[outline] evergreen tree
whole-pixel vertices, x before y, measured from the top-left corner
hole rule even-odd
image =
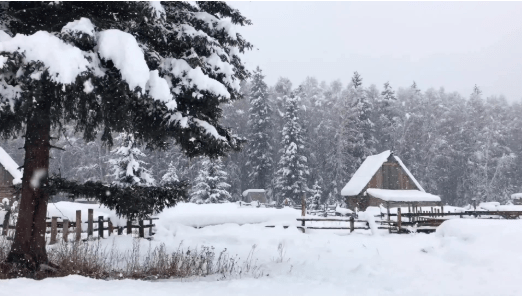
[[[185,154],[192,157],[200,155],[219,156],[240,148],[242,141],[219,123],[222,112],[220,104],[240,99],[239,82],[249,76],[238,54],[253,47],[233,27],[252,24],[239,11],[222,2],[199,2],[194,4],[179,2],[10,2],[4,4],[0,24],[3,31],[0,55],[0,132],[4,138],[14,137],[23,131],[25,135],[25,155],[20,216],[8,262],[19,262],[32,269],[48,261],[45,246],[45,220],[49,193],[41,188],[32,189],[28,184],[35,171],[49,172],[50,129],[70,123],[76,132],[81,132],[86,141],[92,141],[100,130],[102,142],[112,145],[112,133],[126,132],[133,134],[137,143],[145,143],[148,148],[165,149],[172,137]],[[43,177],[41,184],[46,187],[49,179]]]
[[[348,96],[347,100],[351,101],[348,118],[345,122],[344,133],[345,140],[344,145],[346,157],[348,161],[347,166],[350,176],[355,172],[366,157],[370,156],[376,153],[375,147],[377,142],[374,137],[375,133],[375,128],[374,124],[371,120],[371,114],[373,106],[367,97],[362,87],[362,79],[356,71],[352,79],[352,84],[348,91]]]
[[[223,165],[220,158],[214,159],[204,159],[201,164],[201,168],[197,177],[195,180],[195,184],[190,195],[190,201],[194,203],[216,203],[229,201],[231,200],[231,196],[228,190],[230,186],[227,182],[227,173],[223,171]]]
[[[285,113],[284,117],[285,123],[282,132],[282,144],[281,158],[278,164],[279,168],[277,172],[277,179],[276,188],[279,194],[279,202],[288,198],[296,204],[300,204],[303,192],[308,192],[308,188],[306,183],[309,173],[307,159],[304,155],[305,144],[304,135],[298,116],[299,104],[301,100],[293,91],[290,96],[285,96]]]
[[[400,127],[400,123],[397,100],[395,94],[388,81],[384,85],[384,89],[381,93],[380,98],[375,102],[376,106],[374,113],[376,114],[375,118],[376,126],[376,140],[379,145],[379,151],[390,150],[394,151],[396,142],[398,139],[398,130]]]
[[[177,173],[177,169],[173,162],[171,161],[169,164],[167,171],[162,177],[160,184],[161,185],[167,184],[173,182],[178,182],[179,180]]]
[[[118,158],[109,159],[109,164],[112,165],[112,176],[116,180],[112,183],[118,186],[129,186],[133,185],[144,186],[155,186],[155,181],[151,174],[151,171],[141,166],[147,163],[138,158],[147,156],[138,148],[132,135],[121,134],[121,137],[123,141],[121,146],[110,152]]]
[[[322,198],[323,192],[318,180],[316,180],[311,190],[310,191],[311,195],[307,200],[307,208],[311,210],[317,210],[322,202]]]
[[[251,107],[249,111],[249,119],[248,123],[250,130],[250,134],[247,154],[249,158],[247,164],[250,168],[249,176],[251,187],[259,189],[269,189],[271,178],[273,171],[272,139],[271,134],[273,126],[272,123],[272,112],[268,96],[266,83],[263,81],[264,77],[260,68],[253,72],[250,99]]]

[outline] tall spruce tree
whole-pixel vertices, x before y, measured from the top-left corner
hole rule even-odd
[[[21,263],[33,269],[48,261],[45,246],[45,221],[49,192],[44,190],[49,180],[44,177],[39,188],[32,188],[29,183],[35,171],[48,172],[51,130],[69,123],[89,142],[101,131],[101,140],[112,146],[112,133],[127,132],[134,135],[137,142],[146,144],[148,148],[166,148],[169,138],[173,138],[185,154],[191,157],[201,155],[218,156],[240,148],[242,142],[219,122],[222,113],[220,104],[240,99],[239,82],[249,76],[238,54],[253,47],[233,27],[252,24],[239,11],[222,2],[199,2],[192,4],[184,2],[9,2],[2,6],[0,50],[0,132],[5,139],[25,133],[25,155],[19,220],[16,227],[16,234],[7,261]]]
[[[270,188],[270,183],[273,172],[273,155],[272,138],[271,134],[273,126],[272,121],[272,112],[267,91],[268,91],[261,69],[257,67],[252,76],[251,90],[250,99],[251,107],[249,111],[249,119],[248,123],[250,131],[248,147],[248,160],[247,164],[250,169],[249,174],[250,184],[253,188],[266,189]]]
[[[216,203],[230,201],[231,197],[229,190],[230,186],[227,182],[227,174],[223,169],[223,165],[220,158],[214,159],[204,159],[201,164],[201,168],[197,177],[194,181],[195,184],[190,194],[190,201],[194,203]]]
[[[362,79],[359,74],[355,72],[348,90],[348,101],[351,102],[347,120],[343,123],[347,126],[344,127],[345,147],[346,158],[349,162],[347,168],[350,175],[354,173],[366,157],[370,156],[376,153],[375,146],[376,146],[375,133],[375,126],[371,119],[371,112],[373,107],[366,95],[362,86]]]
[[[279,194],[279,200],[280,202],[288,198],[296,204],[301,203],[302,194],[308,192],[307,179],[309,172],[306,156],[304,154],[305,145],[304,132],[300,123],[298,114],[300,99],[293,91],[290,96],[284,96],[285,105],[284,124],[282,132],[282,141],[281,158],[278,165],[276,189]]]

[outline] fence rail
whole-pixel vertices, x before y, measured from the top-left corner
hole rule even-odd
[[[127,235],[132,234],[132,229],[138,229],[139,237],[141,238],[145,237],[145,228],[149,229],[148,235],[150,236],[154,235],[153,229],[156,225],[152,221],[160,219],[156,217],[148,217],[143,220],[137,220],[138,224],[133,224],[133,221],[128,220],[126,226],[115,226],[109,218],[106,219],[102,216],[98,216],[98,220],[94,220],[94,209],[88,209],[88,218],[86,222],[82,222],[80,209],[76,211],[76,218],[74,222],[67,219],[60,221],[57,220],[62,218],[58,216],[46,217],[50,221],[46,221],[46,227],[51,229],[45,231],[50,234],[50,244],[55,244],[57,241],[58,233],[62,233],[62,238],[65,242],[69,242],[70,229],[72,228],[75,235],[75,240],[78,241],[82,240],[82,233],[87,233],[87,239],[93,237],[96,232],[98,238],[104,238],[104,231],[108,231],[108,236],[114,235],[114,230],[117,230],[117,235],[122,235],[125,229],[127,229]],[[9,221],[11,212],[7,211],[3,222],[0,226],[2,229],[2,235],[7,237],[9,229],[15,229],[16,225],[9,225]],[[82,231],[82,223],[87,225],[86,231]],[[148,221],[149,223],[145,225],[144,221]],[[97,228],[93,228],[95,224],[97,224]],[[106,222],[108,226],[104,226]]]

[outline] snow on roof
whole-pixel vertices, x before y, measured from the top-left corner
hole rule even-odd
[[[266,191],[263,189],[247,189],[249,190],[245,190],[242,194],[245,198],[248,194],[249,193],[251,192],[256,193],[263,193]]]
[[[398,190],[382,189],[370,188],[366,190],[366,193],[374,197],[381,199],[385,201],[408,202],[440,202],[441,200],[439,196],[434,195],[418,190]]]
[[[367,157],[353,176],[341,191],[341,196],[354,196],[359,194],[364,188],[382,165],[388,158],[391,154],[390,149],[379,154]]]
[[[403,163],[400,158],[392,154],[390,149],[379,154],[367,157],[353,176],[341,191],[341,196],[354,196],[359,194],[369,182],[382,165],[382,164],[386,162],[391,155],[395,158],[404,171],[414,183],[421,192],[426,192],[419,183],[413,176],[406,166]]]
[[[511,197],[513,199],[522,199],[522,193],[514,193],[516,194],[512,194]]]
[[[13,185],[21,183],[22,177],[22,171],[17,169],[20,167],[2,147],[0,147],[0,163],[13,177]]]

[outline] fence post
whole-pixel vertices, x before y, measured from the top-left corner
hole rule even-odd
[[[350,232],[351,234],[354,230],[354,218],[352,215],[350,218]]]
[[[76,241],[80,241],[81,239],[81,233],[82,229],[81,222],[82,224],[81,217],[81,210],[77,210],[76,213]]]
[[[139,237],[142,238],[144,237],[144,227],[143,227],[144,225],[143,220],[139,220]]]
[[[127,232],[128,236],[130,234],[132,234],[132,222],[131,220],[127,220]]]
[[[110,218],[108,218],[108,236],[111,236],[114,229],[113,226],[112,221],[111,223]]]
[[[88,209],[88,227],[87,229],[88,237],[91,236],[93,236],[93,209]]]
[[[149,226],[150,224],[149,231],[149,236],[152,236],[153,231],[152,230],[153,220],[151,219],[149,219]]]
[[[68,219],[64,219],[63,222],[62,239],[63,237],[64,242],[67,242],[68,240],[69,221]]]
[[[118,235],[122,235],[123,233],[123,227],[119,226],[118,229]]]
[[[103,238],[104,230],[103,231],[104,226],[104,223],[103,216],[98,216],[98,236],[99,238]]]
[[[401,209],[399,206],[397,209],[397,230],[399,234],[401,230],[401,222],[402,224],[401,218],[402,220],[401,213]]]
[[[9,221],[11,213],[11,210],[8,210],[5,215],[4,217],[3,226],[2,234],[3,236],[7,236],[9,228]]]
[[[301,216],[303,216],[304,217],[306,213],[306,193],[303,193],[302,198],[301,210],[302,210]]]
[[[52,217],[51,226],[51,235],[50,244],[54,244],[58,241],[56,240],[57,234],[57,221],[58,217]]]

